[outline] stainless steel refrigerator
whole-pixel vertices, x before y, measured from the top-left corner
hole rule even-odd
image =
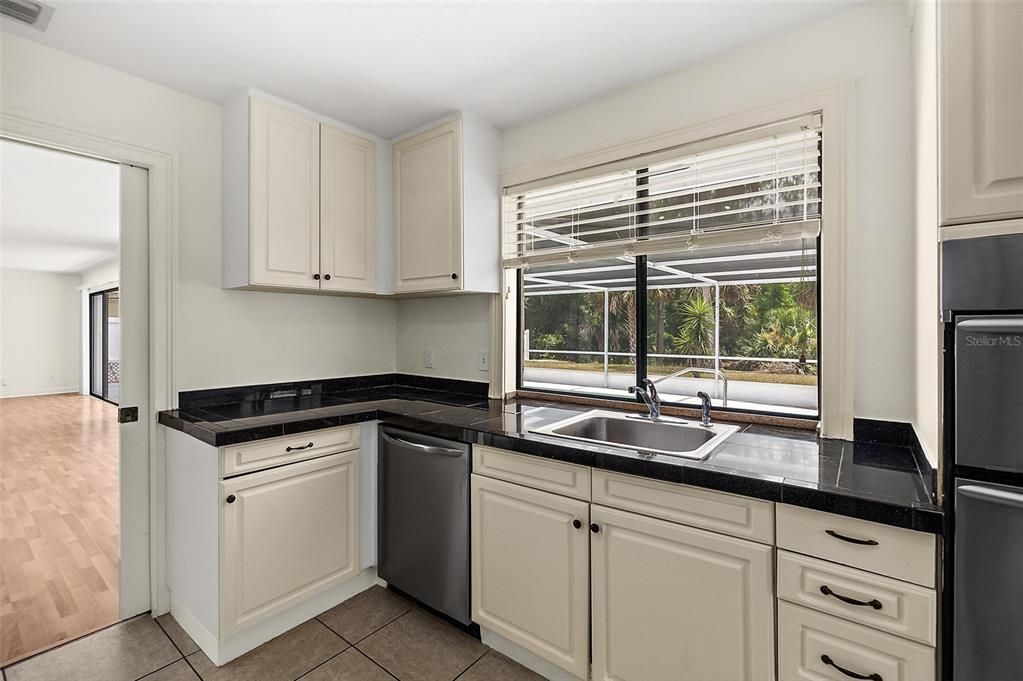
[[[945,560],[948,595],[945,601],[945,674],[959,681],[1017,681],[1023,678],[1023,235],[944,242],[942,249],[942,304],[946,330],[946,400],[945,505],[949,515]]]

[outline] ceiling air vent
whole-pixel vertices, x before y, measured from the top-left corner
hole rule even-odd
[[[39,30],[45,30],[55,8],[30,0],[0,0],[0,14],[33,27]]]

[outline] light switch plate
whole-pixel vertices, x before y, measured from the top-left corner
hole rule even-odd
[[[489,355],[488,351],[484,350],[479,350],[479,371],[489,371],[490,366],[489,359]]]
[[[426,348],[424,355],[424,368],[434,368],[434,352],[432,348]]]

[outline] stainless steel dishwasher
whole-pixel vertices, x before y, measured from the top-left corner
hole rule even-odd
[[[470,464],[468,445],[384,426],[379,429],[378,496],[378,575],[397,589],[464,624],[470,624],[469,482]]]

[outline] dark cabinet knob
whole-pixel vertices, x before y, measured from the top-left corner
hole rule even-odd
[[[324,279],[328,281],[331,280],[331,275],[329,274],[325,274],[324,277]]]
[[[590,529],[592,533],[599,533],[601,529],[598,523],[591,523],[590,525]]]
[[[572,524],[575,529],[581,529],[582,525],[582,521],[578,519],[572,519]]]
[[[458,274],[456,273],[452,273],[451,276],[452,280],[457,280],[458,278]]]
[[[312,275],[314,280],[319,280],[320,278],[320,274],[318,273]]]
[[[226,502],[230,504],[235,502],[236,498],[237,497],[233,494],[227,496],[226,501]]]

